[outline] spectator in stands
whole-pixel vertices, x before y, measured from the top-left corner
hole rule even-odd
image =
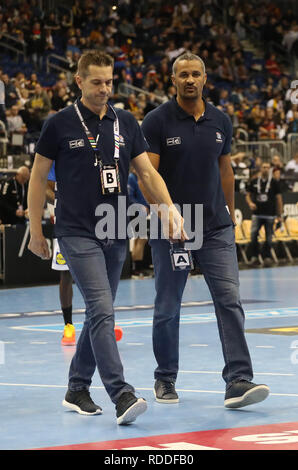
[[[43,64],[43,58],[46,44],[45,39],[45,35],[40,22],[35,21],[31,29],[29,39],[29,53],[32,61],[36,70],[42,70]]]
[[[290,122],[288,126],[288,134],[294,133],[298,133],[298,109],[297,109],[293,112],[293,118]],[[296,108],[297,108],[297,104],[296,106],[295,104]]]
[[[234,76],[232,68],[230,65],[229,59],[226,57],[224,57],[221,64],[218,68],[217,73],[221,80],[228,82],[233,82],[234,78]]]
[[[272,177],[279,182],[281,193],[289,191],[289,186],[285,178],[285,174],[284,165],[279,155],[274,155],[271,160]]]
[[[286,47],[289,53],[291,51],[294,44],[298,39],[298,26],[296,22],[293,22],[289,30],[284,34],[282,42],[282,45]]]
[[[265,234],[266,240],[263,247],[264,259],[264,265],[268,266],[272,265],[272,259],[271,255],[273,228],[274,222],[277,216],[278,221],[281,221],[283,210],[283,206],[280,186],[277,180],[273,178],[272,173],[270,170],[270,163],[262,162],[261,171],[259,176],[251,181],[250,185],[247,187],[246,200],[247,203],[252,212],[251,239],[251,247],[252,253],[251,264],[255,266],[259,266],[259,246],[258,239],[259,231],[263,225],[265,228]]]
[[[5,92],[5,105],[7,109],[16,104],[18,100],[18,96],[17,91],[15,85],[12,80],[12,79],[9,78],[8,74],[4,73],[2,75],[2,80],[4,84]]]
[[[35,86],[34,93],[26,104],[26,108],[30,114],[34,116],[35,119],[39,121],[41,125],[45,119],[46,119],[51,108],[50,100],[46,92],[38,82]]]
[[[51,30],[52,29],[46,29],[45,32],[45,52],[47,52],[49,53],[55,50],[55,46],[53,36]]]
[[[67,49],[66,47],[66,52],[69,51],[71,51],[74,55],[74,53],[78,53],[81,54],[81,51],[77,43],[77,38],[74,36],[73,36],[68,39]]]
[[[3,80],[2,79],[3,73],[1,67],[0,70],[0,121],[2,121],[4,125],[5,129],[7,126],[6,116],[5,109],[5,85]]]
[[[24,135],[27,131],[27,128],[24,122],[22,117],[19,113],[19,108],[17,105],[13,105],[8,112],[7,119],[8,127],[8,131],[10,134],[16,133]]]
[[[272,53],[265,63],[265,67],[269,75],[276,77],[280,77],[281,75],[281,69],[276,59],[276,55],[273,53]]]
[[[30,178],[30,171],[26,166],[22,166],[17,170],[17,174],[9,180],[3,183],[0,190],[1,208],[1,219],[3,224],[12,224],[10,225],[23,224],[26,222],[28,182]]]
[[[67,91],[67,88],[64,86],[60,86],[55,90],[51,99],[51,106],[52,110],[57,111],[58,111],[64,108],[69,105],[73,102],[70,95]]]
[[[289,171],[291,172],[298,173],[298,151],[291,160],[286,164],[285,171]]]
[[[261,124],[259,130],[259,138],[262,139],[276,139],[278,134],[278,130],[276,122],[276,115],[274,114],[274,110],[271,108],[267,108],[265,112],[265,118]]]
[[[26,85],[25,85],[28,90],[31,96],[34,93],[36,84],[40,83],[38,81],[37,75],[34,71],[32,74],[31,72],[30,78],[26,81]]]
[[[258,140],[259,136],[259,129],[265,118],[265,110],[261,108],[260,104],[256,104],[252,109],[247,118],[246,119],[246,127],[249,134],[249,140]]]

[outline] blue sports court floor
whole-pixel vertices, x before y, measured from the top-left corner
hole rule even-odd
[[[180,398],[180,404],[168,405],[155,403],[152,389],[155,363],[152,351],[151,333],[154,293],[154,279],[140,280],[121,280],[115,305],[116,323],[123,328],[124,336],[118,344],[125,370],[126,380],[133,384],[140,396],[144,396],[148,402],[148,411],[130,426],[117,426],[114,407],[103,388],[99,376],[95,375],[91,392],[93,399],[103,407],[103,415],[87,417],[67,410],[61,405],[66,389],[69,364],[75,347],[61,347],[63,325],[57,285],[0,290],[0,449],[43,449],[47,448],[82,449],[298,449],[298,266],[240,271],[241,294],[246,316],[247,338],[254,366],[256,382],[269,384],[271,391],[269,398],[263,402],[237,411],[223,408],[224,383],[221,377],[223,362],[214,311],[209,292],[201,276],[190,277],[185,291],[181,318],[180,369],[177,386]],[[78,335],[83,319],[83,300],[74,285],[74,322]]]

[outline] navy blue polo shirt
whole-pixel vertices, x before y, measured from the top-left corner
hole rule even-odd
[[[191,204],[193,209],[195,204],[203,204],[204,230],[209,230],[223,226],[231,225],[232,221],[228,211],[222,188],[218,160],[220,156],[230,153],[232,136],[233,131],[231,122],[228,116],[209,103],[205,101],[205,113],[197,121],[180,107],[174,97],[146,115],[142,124],[142,129],[150,148],[148,152],[157,153],[160,157],[159,172],[164,180],[174,203],[178,203],[182,209],[183,204]],[[192,230],[194,230],[194,210],[192,210]]]
[[[117,237],[117,223],[118,195],[114,194],[102,195],[99,167],[94,165],[95,156],[73,104],[53,115],[44,123],[39,140],[36,147],[36,152],[45,157],[54,160],[58,194],[55,214],[56,218],[55,234],[57,238],[65,236],[76,236],[95,237],[95,226],[100,218],[94,214],[99,204],[110,204],[114,207],[116,218],[116,239]],[[120,109],[115,109],[119,122],[120,157],[118,162],[120,176],[121,196],[127,196],[127,184],[130,161],[148,149],[148,146],[139,125],[134,117],[130,112]],[[94,138],[99,134],[99,151],[104,164],[114,164],[114,133],[113,126],[115,118],[113,110],[109,107],[102,120],[78,100],[79,109],[86,124]]]

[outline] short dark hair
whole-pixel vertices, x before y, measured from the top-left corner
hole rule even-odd
[[[174,76],[176,72],[177,64],[181,61],[185,60],[187,61],[191,61],[195,60],[200,62],[202,66],[204,75],[205,73],[205,64],[203,60],[197,55],[190,52],[184,52],[182,55],[178,56],[174,62],[172,68],[172,72]]]
[[[82,78],[86,78],[88,74],[90,65],[93,65],[101,67],[111,66],[113,69],[114,65],[114,61],[113,57],[108,54],[103,52],[91,51],[92,52],[87,52],[81,55],[80,60],[79,58],[77,72]]]

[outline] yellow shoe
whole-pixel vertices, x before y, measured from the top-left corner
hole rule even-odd
[[[64,334],[62,339],[61,344],[67,346],[71,346],[76,344],[75,337],[75,327],[71,324],[66,324],[64,328]]]

